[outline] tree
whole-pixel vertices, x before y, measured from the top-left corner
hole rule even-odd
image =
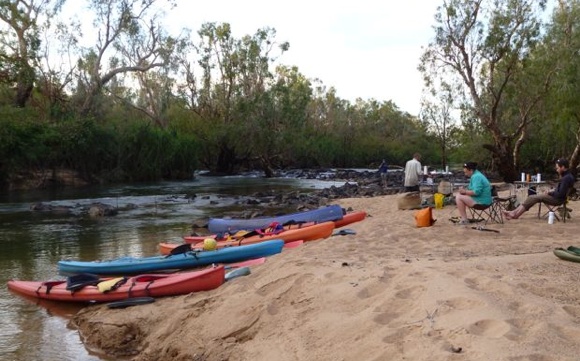
[[[533,112],[545,93],[553,72],[545,70],[542,82],[529,83],[530,58],[540,38],[541,23],[539,19],[540,12],[544,10],[546,1],[528,0],[445,0],[443,5],[439,7],[435,17],[435,38],[424,51],[419,69],[423,72],[427,88],[433,85],[434,79],[439,78],[459,86],[462,91],[455,96],[465,102],[464,106],[469,107],[491,136],[493,143],[485,146],[489,150],[500,175],[507,181],[515,181],[518,176],[518,153],[526,139],[528,128],[535,118]]]
[[[23,108],[31,96],[36,78],[35,70],[38,60],[38,51],[41,45],[40,40],[39,29],[43,24],[39,24],[39,17],[46,19],[44,25],[48,25],[52,17],[59,12],[65,0],[31,0],[27,1],[21,0],[0,0],[0,20],[8,25],[8,30],[0,30],[0,70],[8,82],[15,85],[15,94],[13,104],[17,107]]]
[[[230,24],[205,23],[198,33],[202,39],[199,48],[200,57],[198,64],[201,69],[201,75],[199,80],[193,76],[193,68],[189,67],[187,73],[189,102],[192,106],[192,109],[204,124],[200,135],[207,145],[204,163],[208,166],[216,165],[212,168],[218,173],[233,174],[240,163],[254,159],[256,155],[252,148],[252,138],[259,136],[267,136],[267,129],[260,127],[261,112],[264,110],[265,94],[272,84],[273,76],[269,68],[277,56],[273,52],[277,49],[282,53],[288,49],[288,43],[279,44],[275,42],[275,30],[270,28],[260,29],[252,36],[245,36],[240,39],[233,38]]]
[[[433,96],[438,98],[438,104],[436,100],[430,101],[426,99],[423,102],[421,112],[421,118],[432,126],[432,129],[435,134],[441,153],[442,166],[444,169],[448,162],[448,152],[452,145],[453,140],[451,136],[456,130],[455,122],[452,115],[454,108],[453,92],[449,85],[445,83],[440,85],[440,90],[431,94]]]
[[[78,67],[80,71],[77,89],[77,95],[81,100],[80,115],[86,116],[97,111],[98,99],[102,94],[103,88],[113,79],[129,73],[144,72],[167,65],[176,45],[176,40],[165,35],[161,26],[156,23],[158,14],[149,15],[157,0],[90,0],[90,7],[96,14],[94,25],[97,29],[97,39],[95,47],[88,49],[79,61]],[[174,6],[173,0],[165,0],[169,5]]]
[[[574,135],[575,144],[569,156],[571,170],[575,170],[580,161],[580,103],[577,98],[580,91],[580,56],[579,52],[580,46],[580,30],[577,26],[580,22],[580,0],[559,0],[558,4],[547,32],[544,50],[550,60],[550,66],[557,70],[547,106],[550,115],[555,121],[552,130],[552,138],[555,131],[559,130],[568,133],[561,136],[564,138],[570,134]],[[557,151],[564,151],[562,148]]]

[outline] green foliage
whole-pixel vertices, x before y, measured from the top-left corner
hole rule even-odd
[[[42,167],[48,164],[50,156],[52,152],[50,145],[55,143],[59,137],[57,132],[49,125],[45,123],[40,123],[35,120],[34,114],[31,110],[16,108],[9,106],[0,107],[0,162],[1,175],[4,179],[11,173],[21,169]]]
[[[426,49],[420,66],[432,97],[442,102],[425,109],[420,119],[400,110],[392,101],[358,100],[354,103],[338,97],[334,88],[326,89],[319,81],[307,78],[294,66],[272,66],[277,58],[290,49],[288,42],[277,42],[275,29],[258,29],[254,34],[235,38],[229,24],[204,23],[198,33],[200,40],[196,48],[188,39],[169,37],[151,22],[151,27],[123,15],[139,8],[152,10],[156,0],[130,2],[90,2],[109,41],[84,50],[76,62],[78,72],[58,80],[58,74],[35,70],[45,85],[36,87],[26,108],[13,108],[16,78],[12,69],[0,87],[0,171],[3,178],[24,169],[63,167],[79,171],[87,180],[110,181],[133,181],[188,178],[200,166],[226,175],[245,169],[292,167],[372,167],[385,158],[390,164],[404,165],[416,151],[422,154],[422,163],[435,167],[472,160],[493,171],[503,163],[510,163],[506,173],[521,167],[551,166],[551,159],[575,152],[580,132],[578,36],[578,0],[570,0],[557,12],[544,38],[536,7],[542,8],[545,1],[517,0],[446,0],[436,15],[435,39]],[[0,74],[18,66],[0,63]],[[137,54],[152,54],[153,58],[136,59]],[[449,118],[461,109],[461,121]],[[143,52],[144,47],[155,45],[153,53]],[[33,38],[29,49],[39,47]],[[103,21],[111,17],[120,21]]]
[[[196,168],[197,148],[196,140],[192,137],[187,135],[180,135],[173,131],[160,129],[143,123],[132,123],[121,129],[116,129],[119,135],[116,170],[115,174],[123,181],[137,181],[167,179],[179,179],[190,178]]]

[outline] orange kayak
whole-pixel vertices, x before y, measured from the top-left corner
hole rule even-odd
[[[252,244],[277,239],[282,239],[286,243],[302,240],[305,242],[330,237],[334,228],[334,222],[330,221],[325,223],[315,224],[310,226],[282,231],[276,234],[264,235],[257,235],[246,238],[218,241],[217,244],[217,248]],[[165,255],[170,254],[170,251],[181,244],[169,243],[160,243],[159,246],[160,254]],[[191,244],[192,249],[203,249],[203,242]]]
[[[338,228],[343,227],[350,224],[361,221],[365,219],[367,214],[363,211],[356,211],[345,214],[341,220],[332,221],[334,224],[334,228]],[[190,243],[194,244],[202,242],[207,238],[211,238],[216,239],[217,235],[213,233],[212,235],[186,236],[184,237],[185,243]],[[289,230],[301,228],[310,227],[317,224],[313,222],[307,222],[307,223],[288,225],[284,226],[284,231]],[[236,234],[229,237],[238,240],[242,238],[249,238],[244,235],[245,231],[239,231],[237,236]],[[274,237],[279,238],[284,239],[284,237]]]
[[[365,211],[353,211],[355,212],[350,212],[345,214],[342,219],[334,221],[335,225],[335,228],[339,228],[350,224],[353,223],[361,221],[365,219],[367,215]]]
[[[283,229],[278,229],[277,231],[273,231],[272,228],[266,228],[258,230],[250,231],[239,231],[234,234],[230,235],[226,234],[227,237],[220,239],[217,234],[208,235],[204,235],[188,236],[183,237],[186,244],[187,243],[194,244],[202,242],[206,239],[210,238],[219,241],[232,240],[238,240],[242,239],[247,238],[254,235],[262,234],[262,240],[264,236],[271,235],[279,234],[283,231],[294,230],[301,228],[304,228],[312,226],[317,224],[314,222],[308,222],[299,224],[285,225],[284,226],[278,225]],[[282,237],[275,237],[276,239],[280,239]]]

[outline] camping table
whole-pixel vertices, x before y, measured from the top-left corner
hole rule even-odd
[[[532,181],[532,182],[523,181],[525,182],[519,181],[514,182],[515,187],[516,197],[520,204],[527,199],[528,195],[540,193],[540,189],[544,188],[548,184],[544,181],[536,182]]]

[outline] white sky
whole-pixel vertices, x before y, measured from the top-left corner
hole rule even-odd
[[[260,28],[269,27],[276,29],[276,40],[280,43],[288,41],[291,47],[278,61],[283,64],[297,66],[300,72],[307,77],[320,79],[327,88],[335,87],[338,97],[352,101],[361,98],[365,100],[372,98],[381,101],[391,100],[402,110],[417,116],[420,108],[420,100],[423,83],[417,68],[422,49],[433,37],[432,25],[436,7],[441,4],[442,0],[349,0],[324,1],[319,0],[284,2],[273,0],[224,0],[204,1],[178,0],[177,8],[167,13],[167,19],[171,25],[188,28],[196,33],[204,22],[230,23],[235,38],[253,34]]]

